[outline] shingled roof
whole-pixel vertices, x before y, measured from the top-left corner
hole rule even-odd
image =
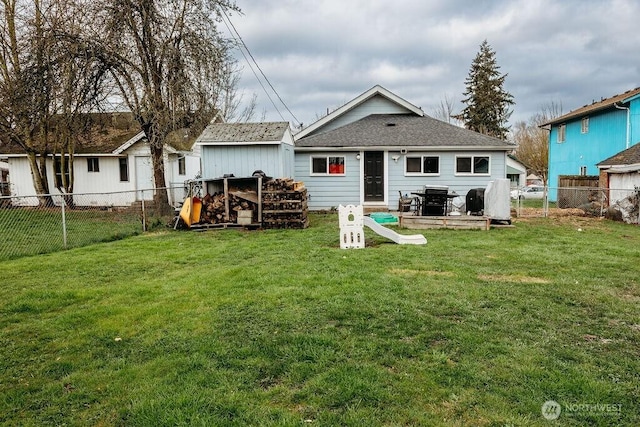
[[[231,143],[262,142],[278,142],[282,140],[285,133],[289,127],[289,122],[265,122],[261,123],[217,123],[208,125],[203,132],[195,141],[200,144]]]
[[[614,155],[598,163],[597,166],[625,166],[629,165],[640,164],[640,143],[638,143],[629,148]]]
[[[119,150],[127,143],[131,144],[140,141],[146,141],[146,137],[141,132],[140,124],[134,119],[133,114],[126,112],[116,112],[112,113],[90,113],[91,126],[90,130],[80,135],[74,146],[74,155],[88,155],[121,154]],[[190,129],[182,128],[169,133],[166,139],[166,145],[171,149],[185,151],[190,150],[195,140]],[[0,154],[13,156],[18,155],[25,155],[25,151],[19,146],[5,139],[0,137]],[[46,151],[52,153],[58,151],[52,141]]]
[[[591,113],[606,109],[615,108],[613,104],[622,104],[627,99],[640,94],[640,87],[636,88],[600,101],[581,107],[566,114],[541,125],[542,126],[557,124],[573,119],[583,117]]]
[[[411,114],[373,114],[354,122],[330,131],[302,138],[296,141],[296,147],[352,147],[427,147],[432,149],[455,148],[473,148],[510,150],[516,147],[512,143],[452,125],[428,116],[418,116]]]

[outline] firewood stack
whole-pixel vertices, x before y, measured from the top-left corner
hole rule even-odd
[[[307,193],[303,183],[294,181],[291,179],[271,179],[273,180],[263,181],[262,190],[262,204],[263,228],[292,228],[299,229],[308,227],[308,216]]]
[[[239,210],[250,210],[257,213],[257,204],[230,193],[228,194],[229,202],[229,219],[225,218],[225,213],[226,209],[225,205],[226,201],[224,192],[219,192],[212,195],[208,194],[203,198],[202,203],[203,204],[201,214],[200,223],[207,224],[236,223]]]

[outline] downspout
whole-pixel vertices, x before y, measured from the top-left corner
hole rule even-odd
[[[613,106],[618,109],[625,110],[627,111],[626,126],[626,148],[628,149],[630,146],[630,124],[631,126],[630,119],[630,108],[628,107],[619,106],[615,103],[614,102]]]

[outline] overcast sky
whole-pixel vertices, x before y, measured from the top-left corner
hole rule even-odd
[[[510,124],[527,119],[551,102],[561,103],[564,113],[590,103],[640,86],[640,0],[440,0],[236,0],[243,13],[230,14],[233,23],[261,68],[293,114],[306,126],[375,85],[379,84],[419,107],[430,116],[445,97],[455,100],[456,113],[461,111],[465,77],[482,41],[486,39],[494,50],[501,72],[509,74],[503,87],[516,98]],[[253,121],[259,121],[264,110],[268,121],[282,121],[238,50],[239,64],[244,68],[239,89],[248,100],[254,92],[258,97],[258,112]],[[285,120],[295,122],[274,95],[270,93]]]

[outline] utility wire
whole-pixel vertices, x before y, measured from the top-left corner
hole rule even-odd
[[[253,63],[276,96],[280,102],[290,114],[298,127],[302,124],[299,121],[285,103],[262,70],[232,22],[224,9],[220,8],[227,21],[223,21],[234,38],[240,41]],[[265,93],[282,119],[285,120],[261,81],[252,66],[249,60],[242,49],[240,49],[243,56],[248,63],[254,75],[265,92]],[[231,28],[228,28],[230,24]],[[233,28],[233,31],[230,29]]]

